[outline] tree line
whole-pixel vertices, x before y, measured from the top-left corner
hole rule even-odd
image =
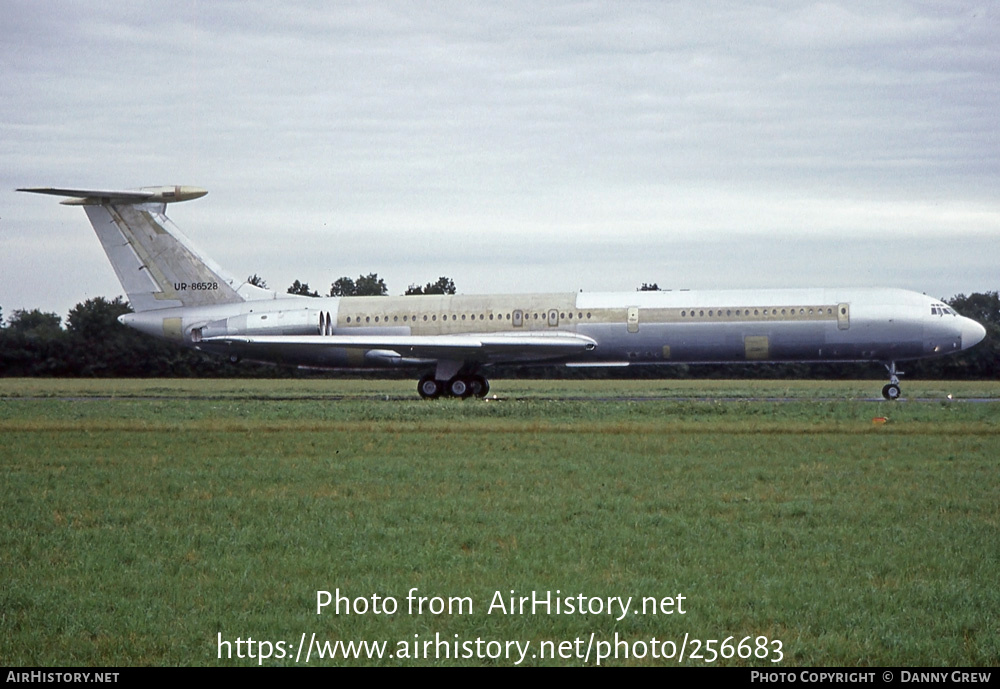
[[[371,273],[367,275],[360,275],[356,280],[346,276],[340,277],[332,283],[327,296],[332,297],[371,296],[388,296],[388,288],[383,279],[378,277],[377,273]],[[403,295],[452,295],[456,293],[454,281],[450,278],[442,276],[435,282],[421,286],[417,284],[411,284]],[[286,291],[288,294],[312,297],[320,297],[319,293],[310,288],[309,284],[295,280]],[[267,288],[266,281],[255,274],[247,278],[248,282],[262,288]]]
[[[204,354],[138,332],[119,323],[116,318],[133,310],[121,296],[110,300],[99,296],[76,305],[67,315],[65,328],[58,314],[32,310],[16,310],[5,320],[0,306],[0,376],[101,377],[284,377],[335,375],[284,367],[243,363],[236,365],[223,358]],[[567,369],[561,366],[541,367],[503,364],[492,369],[495,377],[680,378],[763,378],[884,379],[884,368],[877,364],[854,364],[694,365],[676,364],[607,369]],[[995,291],[956,296],[945,301],[959,313],[982,323],[988,332],[984,341],[972,349],[955,356],[901,363],[901,368],[913,379],[1000,379],[1000,295]],[[330,285],[334,296],[387,295],[384,281],[374,273],[357,279],[341,278]],[[455,294],[454,281],[444,277],[423,286],[411,285],[405,294]],[[286,292],[319,297],[307,284],[295,281]],[[412,372],[385,372],[386,377],[412,377]],[[639,289],[656,289],[655,283]]]

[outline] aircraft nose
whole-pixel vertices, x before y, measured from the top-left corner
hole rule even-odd
[[[985,338],[986,331],[983,325],[969,318],[963,318],[961,329],[961,333],[962,349],[967,349],[973,347]]]

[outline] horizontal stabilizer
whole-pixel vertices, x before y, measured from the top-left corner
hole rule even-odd
[[[105,190],[46,188],[21,188],[16,191],[70,197],[74,197],[70,200],[62,201],[63,205],[121,205],[151,203],[167,203],[185,201],[199,198],[207,194],[207,190],[191,186],[160,186],[156,187],[146,187],[135,190]]]

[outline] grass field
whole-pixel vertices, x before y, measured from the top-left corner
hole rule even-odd
[[[300,640],[388,642],[383,659],[310,658],[309,664],[516,664],[520,651],[506,642],[528,643],[521,665],[595,665],[598,651],[619,652],[600,664],[911,665],[996,665],[1000,660],[1000,384],[904,381],[904,394],[920,401],[872,402],[882,384],[873,382],[705,381],[495,381],[496,401],[417,400],[411,381],[202,381],[0,380],[0,483],[4,500],[0,550],[0,663],[7,665],[251,665],[249,640],[271,642],[265,665],[294,665]],[[514,596],[550,595],[563,601],[563,614],[489,609],[498,593],[507,603]],[[317,591],[337,591],[368,606],[365,614],[316,610]],[[633,597],[627,614],[608,613],[608,597]],[[373,595],[396,601],[395,614],[373,613]],[[673,615],[641,605],[673,596]],[[410,612],[407,594],[427,597],[422,613]],[[578,605],[581,595],[590,612],[565,614],[566,598]],[[734,656],[707,662],[727,638]],[[452,598],[452,612],[428,610]]]

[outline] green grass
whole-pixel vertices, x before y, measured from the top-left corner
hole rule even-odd
[[[0,484],[4,498],[0,551],[0,662],[9,665],[245,665],[253,659],[217,659],[217,633],[234,644],[238,637],[297,645],[303,633],[321,639],[411,641],[418,639],[532,641],[526,664],[582,664],[581,659],[532,659],[541,642],[586,639],[635,641],[761,637],[782,640],[783,662],[732,659],[715,664],[806,665],[995,665],[1000,657],[1000,491],[997,480],[998,404],[948,401],[946,396],[1000,398],[1000,384],[907,383],[906,394],[931,401],[891,403],[864,401],[879,392],[873,383],[499,381],[497,401],[417,400],[409,381],[0,381]],[[493,594],[511,591],[593,596],[686,597],[686,615],[487,615]],[[337,590],[351,597],[394,596],[401,607],[395,615],[316,615],[316,590]],[[414,586],[423,595],[472,597],[472,615],[408,615],[405,595]],[[604,661],[609,664],[674,664],[648,657]],[[514,664],[505,658],[440,662]],[[784,402],[745,401],[746,396],[792,398]],[[382,659],[381,664],[431,663],[421,660]]]

